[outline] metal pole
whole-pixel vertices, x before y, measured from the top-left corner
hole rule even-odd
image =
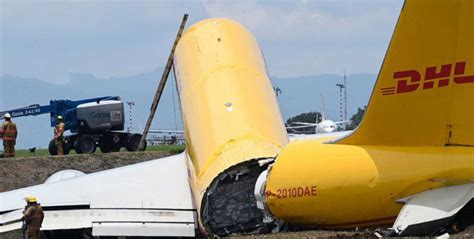
[[[159,102],[162,94],[173,63],[172,61],[175,49],[181,36],[188,18],[189,14],[184,14],[182,21],[174,42],[173,46],[171,50],[164,70],[159,84],[153,100],[152,105],[150,109],[150,114],[148,119],[140,141],[139,148],[140,151],[143,151],[145,147],[146,138],[155,114]]]
[[[343,111],[342,107],[343,103],[342,101],[343,101],[342,89],[343,91],[344,85],[342,84],[336,84],[336,86],[338,86],[340,90],[340,100],[339,104],[340,104],[339,108],[340,112],[340,121],[343,121]]]
[[[344,121],[348,120],[347,119],[347,88],[346,79],[345,68],[344,71]]]
[[[342,91],[342,86],[340,89],[340,121],[343,121],[343,104],[342,100],[343,102]]]
[[[132,119],[133,119],[132,116],[132,108],[135,104],[135,102],[131,101],[127,101],[129,102],[126,102],[129,107],[129,126],[127,130],[128,133],[130,133],[132,129],[133,122]]]

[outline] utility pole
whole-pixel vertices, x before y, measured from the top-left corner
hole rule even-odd
[[[188,18],[188,14],[184,14],[181,24],[172,47],[165,67],[159,84],[153,100],[152,105],[150,109],[150,114],[146,124],[140,141],[139,148],[140,152],[144,150],[146,145],[146,138],[155,114],[157,107],[162,95],[165,85],[173,64],[173,57],[175,49],[181,36]]]
[[[135,104],[135,102],[133,101],[128,101],[126,102],[129,108],[129,128],[128,126],[127,131],[129,134],[132,130],[133,121],[131,120],[133,119],[132,114],[132,108]]]

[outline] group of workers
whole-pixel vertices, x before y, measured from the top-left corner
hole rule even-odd
[[[41,239],[40,229],[42,225],[44,217],[43,210],[36,197],[30,195],[24,198],[26,202],[26,205],[23,211],[23,228],[22,226],[23,237],[29,239]],[[4,121],[1,126],[0,131],[0,137],[3,141],[4,151],[4,157],[15,157],[15,146],[18,133],[17,126],[12,120],[11,114],[7,113],[3,115]],[[58,149],[58,154],[63,155],[63,135],[65,126],[62,117],[58,115],[58,123],[54,131],[54,137],[56,145]]]
[[[44,218],[44,214],[41,206],[37,201],[36,197],[32,196],[25,197],[26,205],[23,211],[23,226],[22,230],[24,238],[31,239],[41,239],[40,229]],[[4,157],[15,157],[15,148],[16,140],[18,133],[16,125],[11,119],[11,114],[7,113],[3,116],[4,120],[0,129],[0,137],[3,141],[4,151]],[[64,123],[62,123],[62,116],[60,120],[58,116],[58,125],[55,129],[55,142],[60,145],[57,149],[62,148],[62,140],[64,129]]]
[[[23,228],[22,226],[23,237],[29,239],[41,239],[40,229],[44,218],[43,210],[36,197],[30,195],[24,198],[26,202],[26,205],[23,211]],[[12,121],[12,117],[9,113],[3,114],[4,121],[1,126],[0,131],[0,137],[3,141],[4,151],[4,157],[6,158],[15,157],[15,145],[18,134],[17,125]],[[58,151],[58,155],[63,155],[63,135],[65,127],[62,116],[58,116],[57,121],[57,125],[54,130],[54,139]]]
[[[4,121],[0,130],[0,139],[3,139],[4,153],[3,158],[8,158],[15,157],[15,149],[16,141],[18,134],[17,125],[12,121],[12,117],[9,113],[3,114]],[[57,155],[64,155],[64,151],[63,146],[64,142],[64,138],[63,134],[65,129],[65,125],[63,122],[63,117],[58,115],[57,120],[57,124],[54,130],[54,138],[55,144],[57,148]]]

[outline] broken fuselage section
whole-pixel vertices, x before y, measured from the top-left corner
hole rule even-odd
[[[177,47],[174,56],[174,66],[180,100],[188,154],[188,172],[192,189],[199,215],[200,226],[208,233],[223,235],[231,233],[260,231],[262,226],[263,214],[257,207],[254,195],[255,183],[259,174],[267,167],[258,165],[258,160],[275,157],[289,141],[271,83],[267,74],[265,62],[257,42],[251,33],[235,21],[217,18],[198,22],[185,31]]]

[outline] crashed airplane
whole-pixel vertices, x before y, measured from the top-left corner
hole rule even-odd
[[[435,235],[440,228],[456,224],[460,228],[472,224],[474,204],[474,45],[474,3],[469,0],[438,1],[432,0],[407,0],[402,10],[363,120],[354,132],[341,136],[320,134],[313,139],[289,141],[258,44],[250,32],[236,22],[221,18],[204,20],[190,27],[182,36],[174,56],[174,71],[177,82],[187,149],[183,154],[61,181],[0,193],[0,232],[19,229],[24,196],[30,194],[37,196],[46,211],[42,230],[50,237],[70,233],[98,236],[194,236],[196,227],[206,234],[223,235],[249,232],[256,233],[276,230],[284,223],[309,228],[343,228],[391,226],[394,235]]]

